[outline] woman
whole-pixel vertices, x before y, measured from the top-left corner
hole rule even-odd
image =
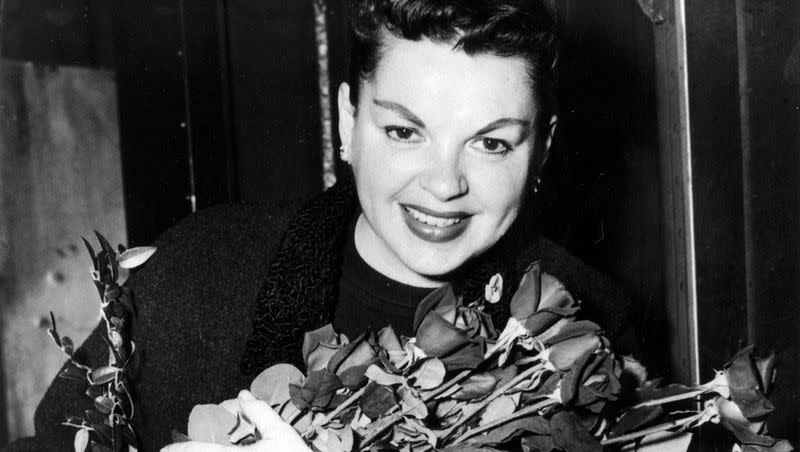
[[[143,367],[136,380],[138,402],[134,422],[144,450],[156,450],[170,442],[170,430],[184,431],[189,412],[196,403],[216,403],[247,387],[254,374],[276,362],[299,362],[302,334],[330,322],[347,336],[389,324],[409,336],[416,304],[432,289],[449,281],[464,296],[481,293],[491,274],[503,273],[507,290],[513,290],[519,270],[534,259],[541,259],[544,270],[564,281],[608,331],[618,350],[626,351],[623,329],[632,323],[626,299],[595,274],[550,243],[530,234],[530,202],[556,126],[554,95],[556,50],[552,24],[542,7],[512,0],[437,1],[407,0],[357,0],[353,6],[354,41],[350,82],[341,85],[338,97],[342,159],[350,164],[354,175],[306,205],[288,222],[259,208],[221,207],[190,218],[160,239],[155,257],[129,281],[140,308],[134,338],[143,355]],[[57,425],[65,414],[80,413],[91,404],[78,383],[56,380],[36,413],[37,437],[11,447],[54,450],[71,447],[71,430]],[[257,447],[264,449],[304,449],[302,443],[263,403],[245,400],[251,418],[272,434]],[[88,356],[101,360],[104,352],[99,329],[82,347]],[[211,444],[186,443],[167,450],[218,450]],[[507,306],[498,302],[491,313],[499,326],[507,319]]]

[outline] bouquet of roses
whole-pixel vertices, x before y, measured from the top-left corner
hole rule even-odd
[[[267,403],[298,432],[312,449],[324,452],[360,450],[490,450],[514,448],[529,451],[598,451],[609,445],[661,441],[659,433],[691,430],[709,422],[721,424],[733,433],[739,446],[746,451],[792,451],[787,442],[763,435],[765,418],[773,408],[766,398],[774,378],[774,356],[758,359],[750,346],[738,353],[710,383],[692,387],[677,385],[658,387],[657,382],[647,381],[643,367],[631,359],[614,355],[598,324],[575,318],[580,307],[561,283],[534,264],[527,270],[510,302],[511,317],[503,330],[498,332],[484,308],[486,303],[498,303],[503,283],[498,274],[487,285],[483,299],[467,301],[455,296],[449,284],[436,290],[422,301],[414,318],[414,338],[399,337],[390,327],[365,333],[352,340],[338,333],[329,325],[306,334],[303,349],[306,373],[288,364],[273,365],[255,378],[249,390],[254,397]],[[175,432],[175,441],[190,440],[242,445],[258,442],[265,434],[244,415],[236,398],[217,405],[196,405],[189,417],[188,436]],[[686,400],[698,401],[700,409],[667,413],[663,406]],[[621,401],[623,372],[631,374],[639,387]]]

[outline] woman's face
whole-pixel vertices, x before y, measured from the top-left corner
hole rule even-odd
[[[451,46],[424,40],[418,42],[386,37],[385,51],[371,79],[362,82],[357,110],[349,103],[349,87],[344,83],[339,91],[340,133],[355,176],[358,195],[363,212],[356,225],[355,243],[360,254],[369,265],[392,279],[416,286],[433,286],[441,284],[441,277],[494,245],[509,228],[519,212],[536,140],[533,124],[536,110],[524,61],[520,58],[474,55],[452,50]]]

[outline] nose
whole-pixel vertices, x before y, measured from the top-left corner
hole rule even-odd
[[[448,149],[443,147],[434,151],[425,170],[420,178],[420,184],[422,188],[434,195],[437,200],[444,202],[461,197],[467,193],[469,189],[468,181],[462,166],[461,156],[458,149]]]

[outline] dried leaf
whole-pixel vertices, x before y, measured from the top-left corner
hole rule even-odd
[[[187,432],[191,440],[220,444],[229,444],[228,435],[237,422],[237,417],[221,406],[213,404],[206,404],[204,405],[196,405],[191,411],[189,416]]]
[[[262,371],[253,381],[250,387],[250,391],[255,398],[267,402],[270,406],[281,405],[290,399],[289,388],[289,384],[302,384],[305,377],[302,372],[292,365],[288,364],[276,364]]]
[[[151,246],[144,246],[140,247],[135,247],[122,252],[117,261],[120,268],[131,269],[141,266],[143,264],[156,252],[156,248]]]
[[[395,332],[391,326],[387,326],[379,331],[378,336],[378,344],[384,349],[388,351],[402,351],[403,349],[402,345],[398,337]]]

